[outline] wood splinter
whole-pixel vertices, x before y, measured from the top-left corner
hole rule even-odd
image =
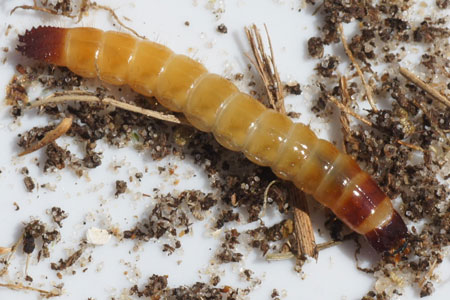
[[[12,250],[12,248],[10,247],[0,247],[0,255],[4,255],[10,253]]]
[[[18,155],[20,157],[38,150],[54,141],[63,135],[70,129],[72,125],[73,119],[72,117],[65,117],[57,127],[50,131],[46,133],[46,135],[39,141],[31,145],[26,149]]]
[[[307,203],[305,194],[301,192],[291,183],[288,191],[291,196],[291,203],[293,208],[294,214],[294,222],[295,226],[294,228],[297,239],[298,249],[300,255],[312,257],[317,259],[318,255],[318,251],[314,236],[313,227],[309,215],[309,211]]]

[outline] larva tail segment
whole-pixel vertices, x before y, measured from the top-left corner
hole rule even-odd
[[[23,35],[19,35],[19,45],[17,45],[16,50],[28,57],[41,61],[58,65],[65,65],[65,57],[64,52],[67,29],[47,26],[38,26],[26,31]]]
[[[403,220],[397,212],[393,210],[390,220],[384,224],[372,230],[365,234],[366,238],[373,248],[380,253],[388,253],[394,255],[396,255],[404,250],[407,246],[407,234],[408,230]]]

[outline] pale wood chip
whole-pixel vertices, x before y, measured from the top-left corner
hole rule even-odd
[[[318,255],[317,245],[316,244],[312,224],[309,215],[309,210],[308,208],[305,194],[297,189],[293,184],[290,184],[289,189],[289,194],[293,196],[291,196],[291,202],[294,212],[294,217],[295,231],[297,238],[299,253],[317,259]]]
[[[53,142],[63,135],[70,129],[72,125],[73,119],[72,117],[65,117],[60,123],[57,127],[50,131],[46,133],[44,137],[39,141],[31,145],[26,149],[18,155],[20,157],[38,150],[47,145]]]

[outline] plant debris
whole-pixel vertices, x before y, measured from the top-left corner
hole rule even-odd
[[[26,224],[23,235],[23,251],[28,254],[31,254],[34,250],[36,246],[35,241],[36,239],[41,238],[42,240],[41,249],[38,254],[38,261],[41,256],[45,258],[50,258],[50,253],[49,248],[50,244],[59,242],[61,238],[59,231],[55,229],[49,229],[46,224],[38,220],[34,220]]]
[[[400,73],[401,74],[406,78],[411,81],[422,89],[428,93],[435,99],[446,105],[448,107],[450,107],[450,100],[446,97],[437,91],[431,86],[427,84],[405,68],[400,67],[399,69]]]
[[[68,217],[68,215],[65,211],[58,207],[52,207],[51,210],[51,215],[54,222],[61,228],[62,228],[62,221]]]
[[[61,271],[66,269],[70,267],[76,263],[79,259],[83,253],[85,249],[84,245],[81,246],[81,247],[66,259],[65,260],[61,259],[56,263],[51,263],[51,269],[57,271]]]

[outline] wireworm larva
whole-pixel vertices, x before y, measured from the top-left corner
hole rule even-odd
[[[234,151],[242,151],[248,159],[259,165],[270,167],[279,178],[292,181],[298,188],[311,195],[322,204],[328,207],[350,228],[366,237],[370,244],[379,252],[397,253],[406,245],[407,229],[402,219],[394,209],[390,200],[367,173],[361,170],[352,158],[340,152],[330,143],[317,137],[306,125],[294,123],[286,116],[264,106],[254,98],[239,91],[235,85],[223,77],[208,72],[202,64],[183,55],[177,55],[165,46],[118,32],[106,32],[93,28],[75,28],[40,27],[29,30],[19,37],[20,44],[16,49],[28,57],[66,67],[84,77],[98,77],[105,82],[117,85],[127,84],[134,90],[146,96],[155,96],[162,105],[173,111],[182,112],[193,126],[200,130],[213,133],[218,142],[225,147]]]

